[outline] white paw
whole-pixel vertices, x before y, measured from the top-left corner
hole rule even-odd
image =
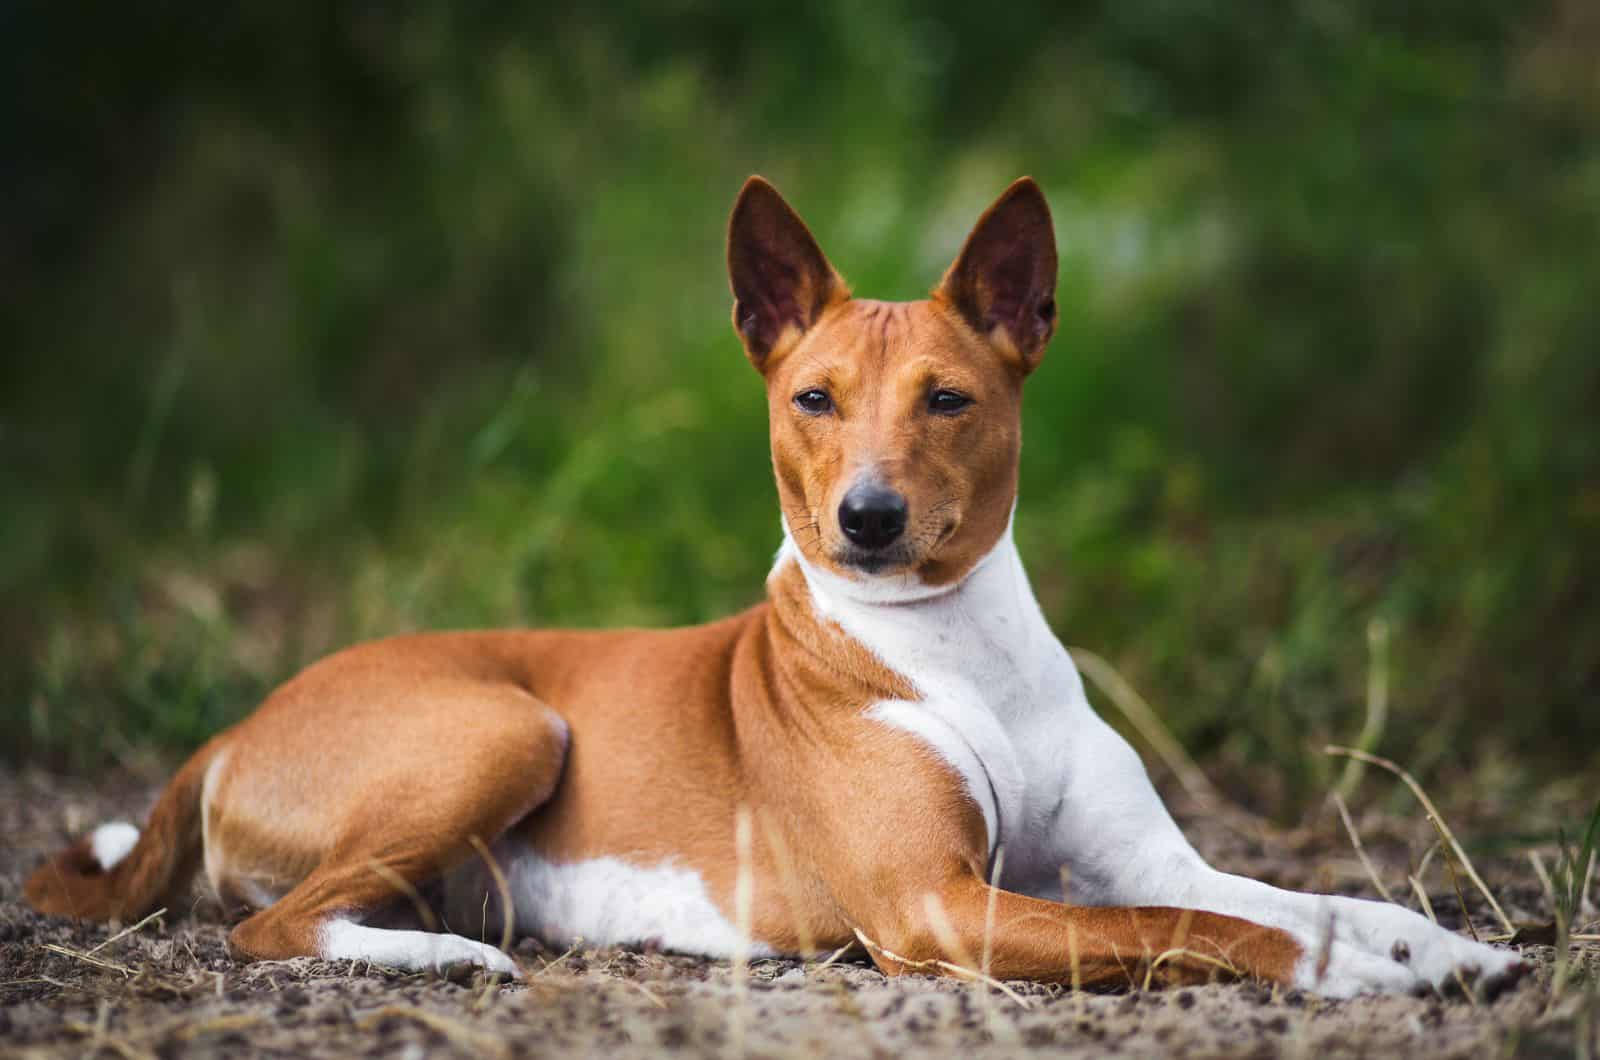
[[[450,977],[480,969],[520,978],[520,971],[510,957],[495,947],[457,935],[370,927],[347,919],[332,919],[321,928],[321,956],[327,959],[362,960],[381,965],[413,971],[431,971]]]
[[[1418,976],[1405,966],[1388,958],[1375,955],[1344,942],[1312,939],[1301,936],[1301,941],[1305,951],[1295,971],[1294,986],[1326,997],[1345,998],[1366,994],[1393,994],[1409,992],[1422,985]]]
[[[493,973],[502,973],[514,978],[521,978],[520,970],[510,957],[498,948],[455,935],[438,935],[428,963],[435,972],[447,978],[480,968]]]
[[[1319,913],[1320,936],[1326,939],[1328,915],[1333,916],[1333,938],[1405,968],[1432,988],[1446,990],[1460,985],[1495,984],[1514,978],[1524,968],[1517,953],[1484,945],[1446,930],[1417,914],[1396,905],[1356,899],[1337,898],[1328,900]]]
[[[1495,983],[1512,978],[1525,968],[1517,952],[1492,947],[1452,933],[1426,922],[1417,930],[1396,936],[1390,943],[1389,952],[1397,960],[1401,960],[1436,988],[1446,989],[1457,983],[1469,986],[1476,982]]]

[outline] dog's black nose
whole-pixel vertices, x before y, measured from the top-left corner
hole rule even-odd
[[[865,549],[878,549],[887,546],[900,537],[906,526],[908,510],[905,499],[898,492],[876,483],[862,483],[854,486],[847,492],[841,503],[838,514],[841,529],[851,542]]]

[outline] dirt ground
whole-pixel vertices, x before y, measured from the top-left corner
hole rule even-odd
[[[0,1055],[162,1057],[269,1055],[292,1057],[372,1056],[669,1055],[990,1057],[1032,1053],[1055,1056],[1407,1056],[1600,1056],[1600,953],[1579,951],[1587,985],[1552,998],[1552,949],[1525,947],[1535,972],[1498,999],[1384,998],[1333,1003],[1244,983],[1096,995],[1031,984],[1011,984],[1017,1001],[989,988],[924,977],[884,978],[858,953],[831,963],[762,959],[741,983],[727,963],[615,949],[557,953],[524,940],[515,951],[529,976],[516,984],[459,983],[350,962],[235,963],[226,955],[227,914],[204,893],[123,938],[105,927],[36,916],[19,901],[24,872],[67,836],[107,819],[140,817],[156,790],[128,776],[89,783],[0,770]],[[1220,866],[1282,884],[1371,896],[1372,888],[1333,816],[1302,832],[1262,841],[1190,814],[1184,824],[1202,851]],[[1425,822],[1367,818],[1361,828],[1382,875],[1396,883],[1429,842]],[[1547,920],[1550,912],[1525,860],[1478,864],[1513,919]],[[1440,922],[1459,927],[1462,909],[1447,887],[1432,887]],[[1469,894],[1469,912],[1481,929],[1492,925],[1486,905]]]

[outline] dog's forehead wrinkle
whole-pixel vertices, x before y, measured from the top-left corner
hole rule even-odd
[[[833,373],[829,365],[823,360],[820,350],[814,348],[804,350],[800,355],[796,363],[797,367],[797,373],[808,381],[813,377],[819,382],[826,384],[832,382]]]

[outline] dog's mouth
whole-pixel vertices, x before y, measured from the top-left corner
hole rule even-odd
[[[833,560],[839,567],[870,575],[897,573],[913,565],[916,559],[906,548],[897,546],[881,549],[864,549],[853,546],[848,546],[835,553]]]
[[[838,568],[872,576],[900,574],[915,568],[924,562],[955,533],[956,521],[949,521],[881,548],[865,548],[845,542],[829,556]]]

